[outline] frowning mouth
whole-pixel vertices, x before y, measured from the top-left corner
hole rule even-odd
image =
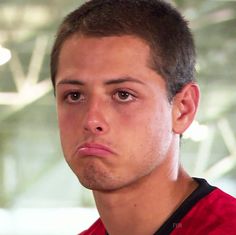
[[[96,143],[85,143],[81,145],[77,148],[77,153],[81,156],[93,156],[104,157],[108,156],[115,153],[114,152],[114,151],[108,147],[104,145]]]

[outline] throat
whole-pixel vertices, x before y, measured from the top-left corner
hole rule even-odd
[[[141,189],[139,188],[133,191],[126,190],[121,192],[109,193],[94,192],[94,195],[98,210],[102,220],[106,228],[110,235],[128,235],[132,234],[139,235],[147,235],[154,234],[165,222],[190,194],[196,189],[198,184],[191,178],[185,176],[175,181],[165,182],[165,184],[148,182],[150,183],[147,185],[143,185]]]

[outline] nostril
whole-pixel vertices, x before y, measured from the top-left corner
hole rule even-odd
[[[97,127],[96,130],[98,131],[102,131],[102,128],[101,127]]]

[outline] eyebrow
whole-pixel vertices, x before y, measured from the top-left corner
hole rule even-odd
[[[74,85],[85,85],[85,83],[80,80],[74,79],[65,79],[61,80],[60,82],[58,82],[56,86],[61,85],[67,85],[65,84]]]
[[[112,79],[105,81],[104,85],[105,84],[106,85],[118,84],[126,82],[133,82],[138,83],[144,85],[145,85],[145,83],[138,79],[131,77],[127,77],[129,76],[125,77],[124,77]]]
[[[146,84],[142,81],[138,79],[132,77],[126,76],[124,77],[110,79],[104,82],[104,85],[108,85],[119,84],[127,82],[133,82],[138,83],[144,85]],[[86,85],[86,83],[80,80],[76,79],[71,79],[65,78],[67,79],[64,79],[57,83],[57,87],[59,85],[69,84],[70,85],[77,85],[81,86]]]

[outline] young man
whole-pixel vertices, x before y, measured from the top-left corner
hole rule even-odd
[[[236,200],[219,189],[211,186],[205,180],[190,177],[182,167],[179,160],[179,149],[181,135],[193,121],[198,106],[199,96],[199,89],[194,77],[195,51],[192,36],[187,24],[178,11],[165,2],[157,0],[91,0],[67,16],[60,26],[51,56],[51,73],[57,102],[58,116],[61,140],[65,159],[84,187],[92,189],[100,217],[89,229],[80,234],[87,235],[150,235],[154,234],[191,235],[236,235]]]

